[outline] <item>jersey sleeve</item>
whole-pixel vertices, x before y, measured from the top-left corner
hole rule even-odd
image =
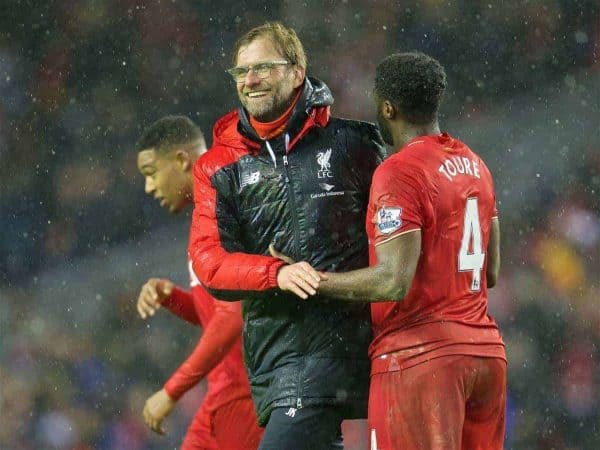
[[[200,325],[200,320],[197,315],[191,292],[187,291],[175,286],[169,298],[162,302],[162,306],[166,308],[171,312],[184,320],[195,325]]]
[[[371,190],[370,199],[372,215],[370,219],[373,224],[375,232],[375,246],[406,232],[422,228],[425,220],[423,212],[424,193],[424,183],[422,171],[413,166],[395,161],[393,164],[384,164],[378,168],[374,175]]]
[[[216,301],[214,314],[205,329],[197,345],[185,362],[180,366],[165,384],[164,388],[171,398],[177,400],[215,368],[227,354],[241,335],[243,325],[240,302],[228,302]]]

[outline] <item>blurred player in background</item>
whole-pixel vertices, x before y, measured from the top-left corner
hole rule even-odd
[[[137,303],[138,314],[144,319],[154,315],[160,307],[165,307],[184,320],[203,327],[203,333],[196,347],[188,358],[175,372],[162,388],[147,400],[143,413],[146,424],[155,432],[163,434],[162,420],[171,412],[179,398],[206,376],[208,387],[206,395],[188,430],[181,448],[185,450],[197,449],[244,450],[257,448],[262,432],[257,423],[241,352],[242,315],[239,302],[220,302],[211,297],[200,284],[190,267],[190,291],[182,289],[168,279],[150,278],[141,289]],[[145,131],[137,144],[139,170],[145,179],[145,192],[158,200],[161,206],[173,213],[178,213],[193,201],[192,167],[197,158],[206,151],[205,140],[199,128],[188,118],[180,116],[166,116],[153,124]]]
[[[439,62],[421,53],[400,53],[384,59],[377,68],[374,92],[383,139],[397,150],[374,172],[366,223],[370,246],[370,268],[350,272],[324,275],[327,279],[320,283],[319,292],[349,300],[381,302],[372,304],[374,336],[370,349],[372,363],[369,414],[371,449],[484,450],[502,450],[505,417],[506,359],[503,341],[495,322],[487,313],[487,289],[495,285],[500,265],[499,246],[500,236],[492,177],[483,160],[459,140],[440,132],[437,115],[446,84],[446,74]]]

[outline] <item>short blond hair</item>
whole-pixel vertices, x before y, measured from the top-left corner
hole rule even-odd
[[[232,57],[234,66],[236,65],[239,51],[243,47],[248,45],[258,38],[267,38],[271,40],[286,60],[306,70],[307,64],[307,58],[303,46],[296,33],[292,28],[288,28],[279,22],[267,22],[264,24],[254,28],[248,32],[235,43],[234,50]]]

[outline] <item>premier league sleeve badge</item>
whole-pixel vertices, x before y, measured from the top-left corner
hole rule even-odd
[[[401,217],[402,211],[402,207],[381,207],[377,212],[376,223],[378,228],[381,233],[385,234],[389,234],[397,230],[401,227],[402,223]]]

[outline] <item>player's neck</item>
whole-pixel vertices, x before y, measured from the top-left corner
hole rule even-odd
[[[420,136],[440,134],[439,122],[437,121],[428,124],[418,125],[405,125],[402,127],[396,127],[391,129],[394,145],[394,151],[398,151],[407,143],[415,138]]]

